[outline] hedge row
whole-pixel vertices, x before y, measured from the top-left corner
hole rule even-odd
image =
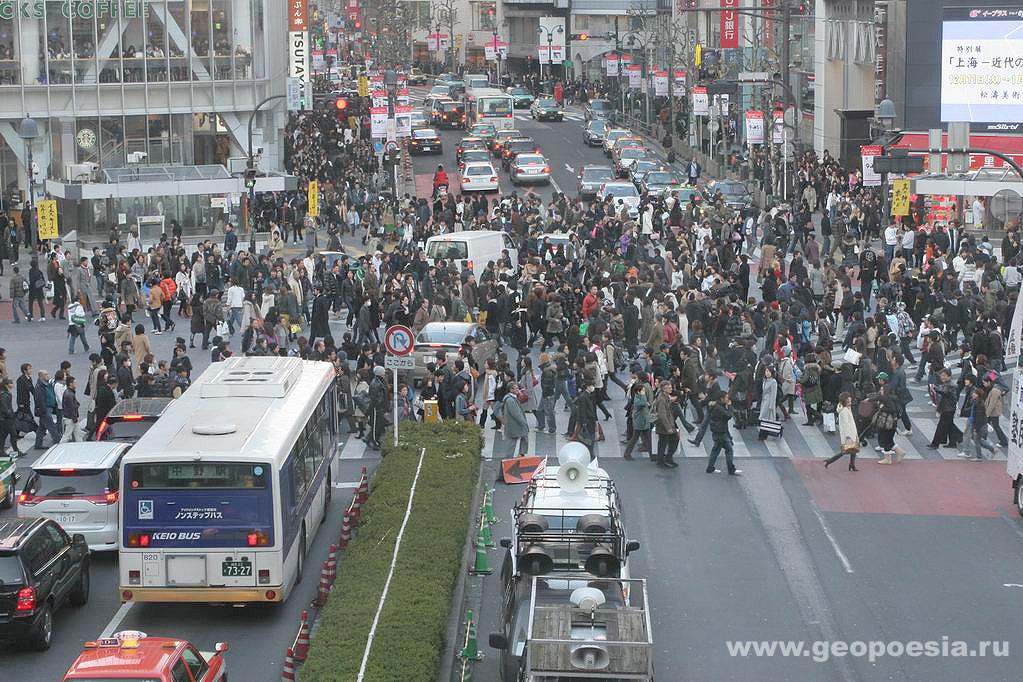
[[[381,682],[437,679],[454,588],[460,572],[467,569],[460,564],[469,523],[469,510],[479,472],[482,437],[478,427],[468,422],[403,424],[399,447],[384,446],[384,456],[374,476],[368,503],[363,508],[363,521],[339,565],[339,573],[330,598],[324,610],[307,659],[299,672],[302,682],[355,680],[358,672],[370,628],[388,572],[396,538],[403,519],[421,447],[426,446],[426,454],[387,600],[381,615],[367,667],[366,679]]]

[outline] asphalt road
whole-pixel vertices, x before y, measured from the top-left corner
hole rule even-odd
[[[17,671],[18,678],[0,675],[0,679],[59,680],[80,652],[84,642],[97,638],[102,631],[140,630],[150,635],[185,638],[203,650],[211,650],[215,641],[227,641],[231,647],[227,657],[231,680],[278,680],[284,655],[298,628],[299,616],[316,595],[320,567],[329,547],[339,539],[343,511],[351,501],[353,489],[336,487],[333,492],[330,517],[319,529],[309,549],[306,576],[284,604],[246,607],[158,604],[140,604],[122,609],[119,596],[116,552],[93,554],[90,602],[82,608],[65,607],[55,615],[53,645],[49,651],[41,653],[20,651],[18,645],[0,647],[0,670]],[[62,360],[71,360],[75,377],[86,378],[88,367],[87,353],[67,354],[65,324],[48,318],[45,322],[14,325],[8,320],[0,321],[0,345],[7,349],[8,368],[15,373],[22,362],[31,362],[36,370],[47,367],[53,375]],[[175,336],[187,336],[188,320],[179,320],[178,332],[150,337],[157,358],[170,358]],[[342,460],[339,484],[356,482],[364,465],[374,470],[377,459],[370,456],[356,461]],[[26,480],[26,471],[41,453],[32,451],[32,436],[21,441],[21,447],[31,453],[19,461],[22,482]],[[190,352],[196,376],[209,365],[209,353],[197,349]],[[16,516],[16,508],[0,513],[0,519]],[[241,338],[236,336],[233,346],[237,349]],[[9,310],[9,303],[3,301],[0,306]],[[83,399],[83,413],[88,401]],[[339,570],[344,571],[343,557]]]

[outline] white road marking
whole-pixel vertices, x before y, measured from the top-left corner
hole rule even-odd
[[[117,630],[135,604],[136,603],[130,601],[122,604],[121,606],[99,635],[100,639],[111,637]]]
[[[847,557],[838,544],[823,516],[819,510],[816,504],[811,502],[811,507],[832,547],[845,569],[847,573],[852,574],[854,571]]]
[[[576,173],[575,169],[570,165],[566,163],[567,164],[564,164],[567,171],[571,174],[575,175]]]
[[[366,668],[373,643],[380,616],[385,603],[393,576],[404,533],[410,516],[414,498],[425,454],[425,448],[422,448],[414,478],[411,485],[406,511],[396,538],[388,574],[371,626],[356,682],[362,682],[365,676]]]
[[[346,460],[361,459],[365,457],[366,451],[366,444],[354,434],[350,434],[340,455],[340,460]]]

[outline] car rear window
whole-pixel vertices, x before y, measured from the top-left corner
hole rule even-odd
[[[72,497],[101,496],[106,493],[110,483],[109,475],[106,470],[98,469],[76,469],[70,471],[44,470],[34,471],[25,487],[25,492],[36,497]]]
[[[472,176],[477,176],[493,175],[494,173],[493,169],[488,166],[468,166],[465,174]]]
[[[660,171],[651,171],[646,177],[647,182],[651,184],[669,184],[674,183],[678,180],[673,173]]]
[[[592,100],[590,103],[590,107],[592,110],[601,111],[608,110],[610,102],[606,100]]]
[[[20,559],[17,555],[11,554],[0,554],[0,586],[21,584],[24,580],[24,575]]]
[[[468,257],[467,241],[436,241],[428,244],[427,251],[428,257],[432,259],[464,259]]]
[[[610,179],[613,177],[612,173],[610,169],[584,169],[583,174],[583,180],[588,181],[594,181]]]
[[[428,129],[413,130],[413,137],[420,139],[432,139],[437,137],[435,131]]]
[[[421,331],[416,339],[416,344],[428,344],[461,345],[465,337],[465,330],[441,327],[431,329],[426,327]]]
[[[516,157],[516,163],[522,165],[528,164],[529,165],[543,165],[547,163],[544,157],[539,155],[529,155],[521,154]]]
[[[148,431],[155,422],[148,420],[121,421],[117,419],[110,419],[98,440],[105,441],[135,442],[144,434]]]
[[[440,109],[446,112],[459,111],[462,109],[462,105],[460,103],[452,102],[445,102],[440,104]]]

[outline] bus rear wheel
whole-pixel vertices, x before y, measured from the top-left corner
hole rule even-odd
[[[303,525],[298,554],[298,563],[295,584],[301,583],[303,575],[304,569],[306,548],[305,529],[304,525]]]

